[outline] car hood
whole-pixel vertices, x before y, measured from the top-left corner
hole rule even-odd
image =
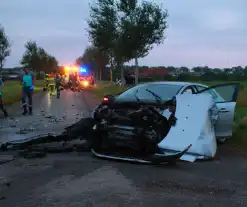
[[[185,94],[176,97],[177,103],[176,111],[175,116],[177,117],[177,121],[176,126],[172,127],[167,136],[157,145],[162,149],[166,151],[180,151],[190,144],[192,144],[192,146],[187,153],[187,154],[181,157],[182,160],[193,161],[200,158],[210,158],[215,156],[217,147],[214,129],[214,124],[217,117],[217,111],[215,108],[215,104],[211,95],[207,94]]]

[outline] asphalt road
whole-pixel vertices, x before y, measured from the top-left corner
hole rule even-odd
[[[216,161],[191,163],[181,162],[174,166],[158,166],[140,165],[95,159],[88,153],[70,153],[64,154],[50,155],[43,159],[30,160],[18,159],[7,164],[1,165],[0,170],[1,175],[10,186],[2,186],[0,206],[9,207],[31,207],[35,206],[44,207],[54,207],[109,206],[143,206],[147,207],[152,206],[189,206],[215,206],[219,207],[236,206],[246,206],[247,199],[246,175],[247,169],[246,160],[239,157],[232,157],[222,158]]]
[[[247,162],[246,158],[230,154],[219,152],[217,159],[213,161],[189,163],[185,162],[180,162],[173,166],[166,165],[160,166],[141,165],[96,159],[92,157],[90,153],[74,153],[66,153],[49,155],[45,158],[29,160],[20,158],[6,164],[0,165],[0,206],[7,207],[75,207],[94,206],[98,207],[109,206],[141,206],[148,207],[153,206],[160,207],[169,206],[173,207],[180,206],[186,207],[197,206],[221,207],[240,206],[247,206]],[[56,106],[49,105],[52,109],[58,113],[58,105],[65,106],[60,108],[66,111],[70,111],[73,104],[76,109],[73,109],[76,114],[77,111],[88,110],[89,106],[93,107],[93,102],[84,93],[76,94],[71,92],[63,94],[61,101],[65,98],[66,103],[57,103],[55,99]]]
[[[96,100],[88,97],[89,95],[85,92],[81,92],[61,91],[61,98],[57,100],[56,96],[51,96],[46,93],[37,94],[33,99],[33,116],[22,116],[22,109],[20,103],[8,108],[8,112],[9,112],[12,119],[0,119],[0,144],[11,141],[24,139],[43,133],[59,133],[63,132],[64,128],[76,122],[82,118],[90,116],[91,111],[95,106],[97,102]],[[25,133],[21,132],[25,131]]]

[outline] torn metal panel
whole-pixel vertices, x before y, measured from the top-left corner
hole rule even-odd
[[[172,152],[162,153],[157,153],[143,157],[129,156],[127,157],[116,155],[111,154],[111,155],[99,153],[92,149],[92,152],[94,156],[105,159],[111,159],[123,161],[134,162],[145,164],[161,164],[173,162],[180,158],[188,151],[191,146],[190,144],[189,146],[184,149],[184,150],[180,152],[176,152],[170,153]]]
[[[217,118],[217,111],[214,107],[215,104],[212,98],[209,94],[200,94],[196,95],[190,94],[183,94],[177,98],[177,105],[175,114],[177,118],[176,126],[171,128],[167,135],[158,145],[161,149],[166,150],[170,150],[179,151],[183,149],[190,144],[193,146],[188,150],[187,155],[182,156],[180,160],[194,161],[199,158],[207,158],[214,157],[216,153],[217,147],[214,128],[215,118]]]

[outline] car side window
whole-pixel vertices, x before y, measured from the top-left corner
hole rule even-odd
[[[222,102],[225,100],[213,89],[209,89],[211,90],[206,90],[205,93],[207,93],[211,95],[212,95],[213,98],[215,102]],[[198,91],[202,91],[202,90],[206,89],[206,87],[200,86],[196,86],[198,90]]]
[[[212,96],[215,101],[219,98],[218,97],[214,91],[215,90],[209,90],[205,92],[208,93],[211,95],[212,95]]]
[[[196,87],[198,92],[202,90],[206,89],[206,87],[200,86],[197,85]]]
[[[193,94],[194,93],[194,89],[193,91],[192,87],[189,87],[185,88],[183,92],[182,91],[182,95],[184,93],[189,93]]]

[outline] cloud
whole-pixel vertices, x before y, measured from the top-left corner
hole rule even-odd
[[[209,10],[204,14],[206,15],[202,15],[200,20],[202,23],[202,27],[213,31],[222,31],[237,30],[237,31],[241,30],[246,29],[246,27],[244,15],[236,11],[232,11],[229,9],[221,9],[217,10],[215,9],[211,9],[213,10]]]
[[[196,66],[204,66],[214,67],[216,68],[237,66],[236,65],[246,66],[246,59],[247,53],[246,49],[238,50],[227,50],[220,48],[216,48],[212,49],[205,46],[198,46],[192,47],[189,45],[176,45],[174,48],[174,45],[166,44],[166,47],[155,47],[151,53],[147,57],[143,58],[141,63],[144,65],[149,65],[150,62],[155,62],[155,65],[179,66],[195,67]],[[132,64],[134,63],[132,60]]]
[[[143,58],[140,62],[147,64],[152,61],[160,65],[175,65],[179,66],[183,65],[192,67],[198,65],[207,65],[213,67],[229,67],[235,65],[247,65],[246,54],[247,56],[247,23],[247,15],[244,8],[247,8],[247,1],[241,0],[237,2],[229,0],[219,0],[214,2],[213,4],[209,1],[186,0],[176,4],[173,1],[165,0],[164,5],[168,10],[170,15],[168,19],[168,22],[170,26],[166,34],[166,38],[165,43],[161,46],[154,48],[147,57]]]
[[[183,65],[187,66],[202,65],[207,65],[213,67],[228,67],[232,65],[247,65],[246,53],[247,43],[247,15],[246,11],[247,5],[247,0],[218,0],[213,2],[204,0],[185,0],[181,1],[167,0],[155,0],[158,4],[162,3],[164,8],[168,9],[169,15],[168,21],[169,27],[165,33],[166,37],[164,44],[154,48],[147,57],[139,60],[140,64],[151,65]],[[27,40],[36,40],[39,45],[43,47],[58,59],[61,64],[66,63],[73,62],[77,56],[82,54],[85,47],[89,45],[88,39],[86,31],[87,25],[86,21],[89,17],[89,0],[45,0],[41,1],[25,0],[20,1],[12,0],[5,1],[1,0],[1,4],[0,9],[1,21],[13,44],[11,57],[7,59],[6,66],[10,66],[18,65],[21,57],[24,51],[24,45]]]

